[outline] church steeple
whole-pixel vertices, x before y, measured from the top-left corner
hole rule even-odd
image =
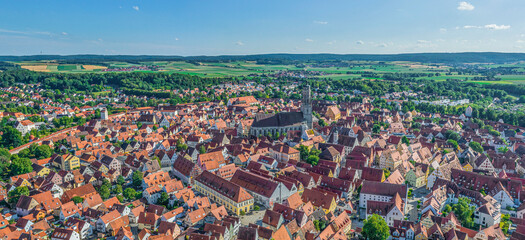
[[[309,85],[306,85],[303,90],[303,97],[302,101],[301,110],[303,114],[304,120],[306,121],[308,129],[312,129],[313,125],[312,107],[311,90]]]

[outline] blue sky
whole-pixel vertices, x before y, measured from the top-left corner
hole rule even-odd
[[[389,53],[482,51],[525,52],[525,0],[472,0],[468,1],[436,0],[221,0],[122,0],[84,1],[0,0],[0,55],[71,54],[104,54],[201,55],[278,53]]]

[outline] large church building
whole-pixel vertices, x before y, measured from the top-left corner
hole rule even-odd
[[[311,92],[309,84],[303,90],[303,98],[300,112],[283,112],[268,114],[257,114],[250,129],[250,135],[260,136],[270,134],[275,135],[277,133],[283,134],[291,130],[301,130],[312,129],[313,120]]]

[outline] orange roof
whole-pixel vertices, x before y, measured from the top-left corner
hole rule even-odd
[[[121,214],[116,210],[114,210],[100,217],[101,220],[106,224],[107,224],[121,217]]]

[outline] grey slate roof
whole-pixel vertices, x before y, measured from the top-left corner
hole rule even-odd
[[[274,114],[260,114],[256,115],[254,123],[253,122],[252,127],[281,127],[294,125],[300,123],[304,121],[303,112],[281,112]]]

